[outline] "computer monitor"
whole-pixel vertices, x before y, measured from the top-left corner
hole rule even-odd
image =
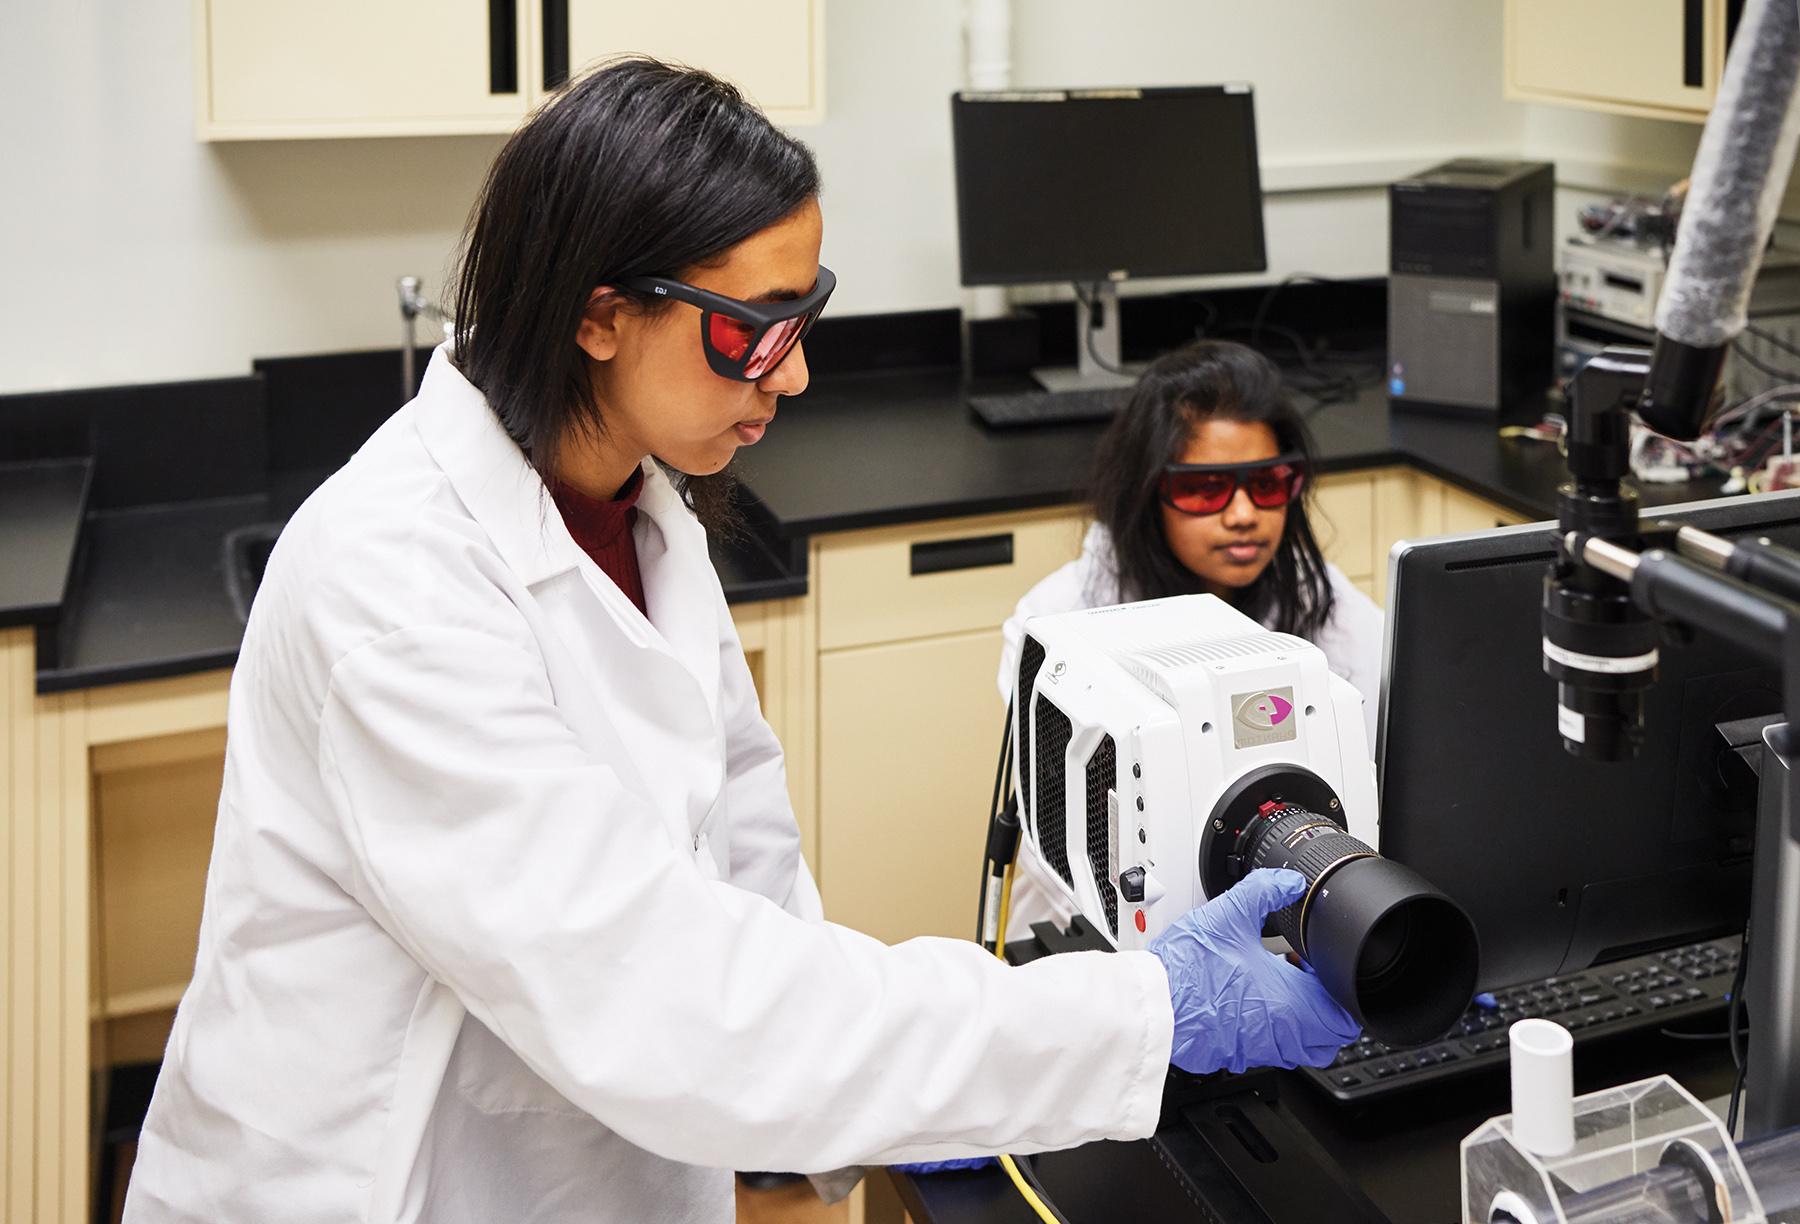
[[[961,92],[952,97],[952,122],[962,284],[971,285],[1071,282],[1077,284],[1080,367],[1118,366],[1116,283],[1126,278],[1255,272],[1267,269],[1252,90],[1245,84],[1193,87]],[[1080,381],[1050,376],[1048,383]]]
[[[1553,556],[1554,524],[1545,523],[1397,545],[1391,560],[1384,686],[1379,722],[1380,851],[1422,873],[1468,911],[1480,934],[1483,988],[1516,984],[1743,928],[1748,911],[1755,786],[1749,767],[1716,730],[1716,724],[1777,714],[1781,708],[1780,672],[1737,645],[1706,635],[1662,647],[1658,680],[1645,696],[1645,748],[1629,762],[1602,763],[1570,757],[1560,745],[1554,682],[1542,672],[1539,610],[1544,574]],[[1692,503],[1643,513],[1646,519],[1674,520],[1729,538],[1755,533],[1800,548],[1800,491]]]

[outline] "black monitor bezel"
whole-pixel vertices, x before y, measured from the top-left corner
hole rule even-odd
[[[966,287],[1069,283],[1097,283],[1117,279],[1120,269],[1100,268],[1075,270],[1061,269],[1004,276],[984,274],[972,280],[968,251],[962,237],[969,227],[970,208],[977,206],[965,189],[957,137],[959,112],[963,106],[1021,103],[1116,101],[1192,96],[1242,96],[1247,137],[1252,154],[1249,160],[1250,183],[1260,204],[1263,196],[1253,88],[1243,83],[1208,85],[1061,89],[960,90],[952,94],[951,116],[952,174],[956,197],[958,263],[960,283]],[[1256,259],[1241,266],[1198,268],[1172,265],[1122,270],[1129,279],[1249,274],[1268,270],[1266,223],[1260,205],[1254,212]]]
[[[1432,768],[1419,722],[1431,723],[1433,736],[1443,732],[1442,712],[1416,717],[1404,707],[1415,703],[1416,686],[1395,683],[1396,650],[1403,635],[1429,634],[1432,625],[1410,626],[1418,600],[1431,594],[1426,576],[1437,582],[1446,566],[1486,569],[1511,563],[1540,576],[1544,570],[1527,564],[1540,559],[1546,568],[1554,553],[1556,523],[1544,522],[1469,534],[1398,543],[1390,558],[1377,753],[1381,851],[1423,872],[1474,915],[1495,912],[1507,882],[1491,867],[1516,839],[1530,836],[1530,811],[1511,812],[1506,829],[1468,829],[1468,871],[1447,868],[1440,855],[1421,862],[1408,849],[1430,842],[1425,822],[1445,819],[1446,806],[1427,801],[1433,788],[1420,782]],[[1644,511],[1645,520],[1674,520],[1725,537],[1800,525],[1800,490],[1694,502]],[[1583,939],[1577,910],[1569,920],[1567,945],[1530,949],[1527,963],[1518,937],[1498,939],[1490,923],[1482,931],[1484,989],[1591,968],[1592,938]],[[1707,874],[1706,885],[1715,889],[1741,878],[1741,896],[1705,895],[1694,902],[1704,912],[1717,911],[1713,934],[1740,927],[1749,902],[1748,862],[1728,868],[1719,865]],[[1641,948],[1677,943],[1701,932],[1688,928],[1642,931]],[[1539,668],[1533,681],[1547,687],[1541,717],[1554,727],[1554,688]],[[1496,759],[1508,750],[1505,744],[1494,744]],[[1653,688],[1645,702],[1659,701],[1659,691]],[[1417,770],[1411,779],[1395,770]]]

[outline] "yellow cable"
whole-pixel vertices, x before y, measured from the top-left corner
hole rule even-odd
[[[1010,1155],[1000,1154],[997,1158],[1021,1196],[1045,1224],[1059,1224],[1058,1218],[1025,1180]],[[1005,957],[1005,937],[1013,878],[1013,867],[1010,863],[1003,869],[999,914],[996,929],[995,953],[1004,963]]]
[[[1057,1218],[1043,1202],[1019,1172],[1011,1156],[1003,1154],[998,1157],[1001,1165],[1011,1179],[1021,1196],[1034,1211],[1040,1219],[1048,1224],[1060,1224]]]

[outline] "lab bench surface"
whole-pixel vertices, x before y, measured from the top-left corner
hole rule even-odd
[[[1493,1069],[1450,1084],[1428,1088],[1371,1107],[1344,1108],[1296,1075],[1264,1073],[1284,1113],[1322,1148],[1390,1224],[1452,1224],[1460,1219],[1460,1141],[1488,1118],[1510,1111],[1505,1070]],[[1264,1217],[1246,1214],[1235,1197],[1183,1215],[1162,1210],[1167,1202],[1191,1203],[1196,1182],[1177,1178],[1166,1161],[1185,1152],[1203,1156],[1186,1121],[1166,1118],[1154,1141],[1103,1143],[1037,1157],[1039,1176],[1073,1224],[1154,1218],[1176,1224],[1225,1218],[1239,1224],[1258,1224]],[[1705,1102],[1729,1094],[1735,1074],[1724,1042],[1682,1041],[1649,1032],[1576,1049],[1576,1092],[1593,1091],[1667,1072]],[[915,1224],[1032,1224],[1037,1219],[999,1168],[894,1178],[900,1196]],[[1268,1224],[1310,1224],[1314,1221],[1275,1218]]]
[[[1104,424],[1097,421],[993,430],[974,417],[966,402],[972,389],[954,368],[817,379],[803,396],[782,404],[766,439],[738,459],[739,472],[785,536],[798,537],[869,527],[1060,505],[1081,499]],[[1392,407],[1383,388],[1374,387],[1349,400],[1315,407],[1300,399],[1324,474],[1393,465],[1408,465],[1532,520],[1555,517],[1556,489],[1565,479],[1564,461],[1553,444],[1498,437],[1494,415]],[[1666,505],[1717,494],[1717,480],[1640,489],[1645,506]],[[977,390],[1022,390],[1030,384],[1017,379],[982,384]],[[1518,420],[1536,420],[1542,412],[1530,411]]]
[[[751,511],[751,529],[738,539],[714,541],[713,554],[729,602],[742,603],[805,595],[808,587],[805,540],[825,533],[1064,505],[1080,499],[1103,424],[1090,422],[995,431],[979,422],[966,407],[970,386],[956,367],[820,376],[803,396],[784,402],[765,441],[741,454],[737,468]],[[40,692],[67,690],[227,667],[236,659],[243,627],[223,586],[224,536],[240,527],[283,520],[330,469],[276,473],[260,495],[84,512],[84,468],[78,463],[8,465],[0,489],[0,624],[42,624],[51,649],[41,663]],[[1564,465],[1554,446],[1498,438],[1492,417],[1426,414],[1393,408],[1377,387],[1354,399],[1309,410],[1322,474],[1407,464],[1527,518],[1551,517]],[[1647,487],[1642,498],[1649,507],[1713,494],[1718,486],[1701,483]],[[982,384],[982,390],[1020,387],[1016,379]]]
[[[91,461],[76,460],[0,463],[0,627],[53,623],[66,598],[92,470]]]

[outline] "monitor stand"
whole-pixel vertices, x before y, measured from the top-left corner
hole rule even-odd
[[[1131,387],[1144,366],[1140,364],[1125,366],[1121,360],[1118,296],[1115,284],[1109,281],[1085,287],[1089,295],[1085,297],[1079,285],[1075,299],[1077,366],[1039,367],[1031,371],[1033,377],[1048,391],[1099,390]]]

